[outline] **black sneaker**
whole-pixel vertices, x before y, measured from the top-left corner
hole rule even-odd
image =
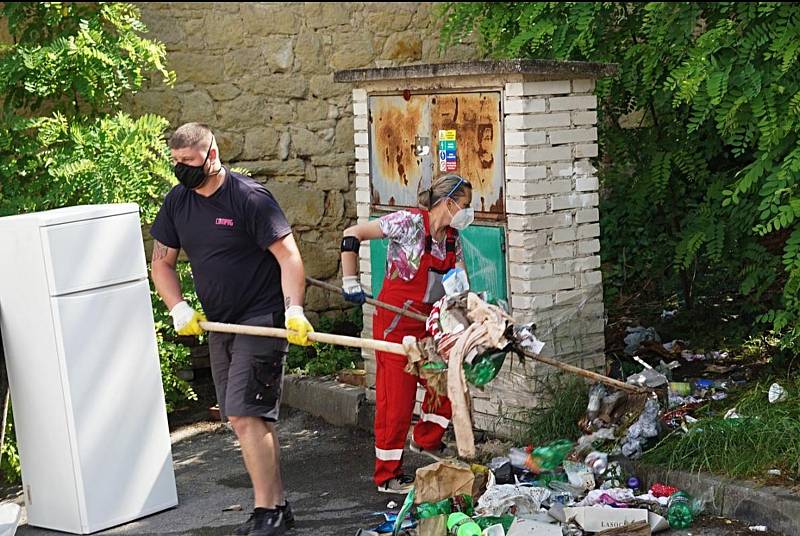
[[[262,509],[258,508],[253,514],[252,525],[246,536],[280,536],[286,534],[287,528],[283,509]]]
[[[278,507],[278,509],[283,511],[284,521],[287,528],[293,528],[295,525],[295,521],[290,504],[287,499],[283,506]],[[247,521],[234,530],[234,534],[238,536],[244,536],[248,535],[254,524],[256,513],[254,512]]]

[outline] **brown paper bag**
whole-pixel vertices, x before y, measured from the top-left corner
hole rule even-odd
[[[474,476],[469,465],[453,461],[442,461],[421,468],[416,471],[415,488],[416,486],[415,503],[419,504],[436,502],[462,494],[472,495],[473,491]]]
[[[429,518],[419,519],[417,531],[418,536],[447,536],[447,516],[443,515],[440,515]]]

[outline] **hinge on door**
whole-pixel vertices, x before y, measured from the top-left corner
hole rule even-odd
[[[502,253],[506,253],[506,245],[505,234],[501,232],[500,239],[500,248]]]
[[[27,505],[30,506],[32,505],[32,497],[31,488],[29,484],[27,487],[26,485]]]

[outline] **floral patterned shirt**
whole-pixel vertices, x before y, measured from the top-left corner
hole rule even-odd
[[[405,281],[410,281],[415,277],[420,265],[421,258],[425,250],[425,233],[423,215],[403,210],[388,214],[378,219],[380,228],[385,238],[389,239],[387,250],[386,278],[393,279],[399,277]],[[446,258],[446,239],[440,242],[433,240],[431,250],[431,254],[439,260]],[[462,244],[460,236],[457,236],[455,246],[456,263],[464,263]]]

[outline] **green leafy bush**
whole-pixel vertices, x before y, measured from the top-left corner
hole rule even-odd
[[[735,299],[724,306],[739,308],[748,319],[759,319],[796,349],[800,331],[800,107],[800,13],[795,4],[771,2],[647,2],[635,3],[597,2],[451,3],[442,6],[444,47],[474,31],[484,52],[495,57],[520,57],[611,62],[620,64],[619,76],[598,81],[598,122],[602,159],[598,164],[604,192],[601,208],[602,249],[607,299],[634,295],[644,290],[663,302],[677,291],[688,310],[704,298]]]
[[[361,361],[360,349],[327,344],[313,343],[311,347],[304,347],[290,345],[287,360],[287,370],[291,373],[307,374],[313,376],[322,376],[334,374],[343,369],[356,367]],[[350,336],[359,337],[363,327],[361,308],[357,307],[350,310],[347,314],[331,317],[321,317],[315,328],[316,331]]]
[[[178,337],[173,328],[173,324],[168,309],[155,290],[151,290],[151,297],[158,344],[162,377],[167,407],[167,411],[173,411],[182,403],[188,400],[197,400],[197,395],[188,382],[178,376],[179,370],[191,369],[191,349],[180,340],[186,337]],[[192,277],[188,263],[179,263],[176,268],[181,282],[182,295],[187,302],[198,311],[202,310],[194,288]],[[205,334],[198,339],[204,340]]]
[[[174,84],[175,75],[166,68],[165,45],[144,37],[145,29],[136,6],[126,3],[7,2],[0,5],[1,14],[11,40],[0,44],[0,216],[80,204],[138,202],[145,222],[151,221],[173,180],[164,135],[168,122],[155,114],[135,118],[120,111],[123,100],[140,90],[154,72],[168,85]],[[161,300],[155,300],[156,324],[167,403],[169,408],[195,396],[188,384],[176,376],[176,371],[188,365],[189,349],[171,337],[171,325],[165,321]],[[12,424],[3,452],[3,478],[14,482],[19,477]]]
[[[166,53],[163,44],[141,37],[147,29],[139,19],[138,7],[125,3],[3,3],[0,12],[7,22],[14,43],[0,45],[0,97],[2,104],[0,127],[0,173],[4,178],[0,187],[0,216],[85,203],[139,202],[146,222],[152,219],[160,201],[173,180],[163,133],[167,126],[166,120],[153,114],[135,118],[119,111],[123,97],[139,91],[151,72],[158,72],[168,85],[173,83],[175,74],[165,68]]]
[[[19,456],[17,450],[13,422],[13,417],[10,410],[6,427],[5,441],[0,447],[0,456],[3,460],[0,464],[0,484],[17,484],[20,474],[20,465]]]

